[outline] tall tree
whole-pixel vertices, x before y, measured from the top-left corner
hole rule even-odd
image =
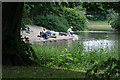
[[[2,40],[3,44],[2,45],[2,57],[3,65],[20,65],[31,64],[32,62],[33,61],[29,59],[29,55],[25,54],[26,51],[29,51],[27,50],[32,48],[28,47],[28,45],[21,40],[20,35],[21,22],[23,10],[24,3],[19,3],[11,2],[7,3],[5,2],[3,3],[2,4],[2,27],[3,25],[2,32],[2,36],[3,34]]]

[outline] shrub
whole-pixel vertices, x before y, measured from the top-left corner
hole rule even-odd
[[[75,8],[77,12],[82,14],[86,14],[86,9],[84,8],[80,5],[80,6],[75,7]]]
[[[63,15],[66,19],[67,20],[69,25],[74,27],[73,30],[84,30],[86,27],[86,17],[82,14],[77,12],[75,9],[69,8],[64,7],[63,10]]]
[[[33,44],[32,47],[33,48],[38,59],[35,59],[37,63],[42,64],[40,65],[51,66],[55,66],[59,67],[72,69],[85,70],[90,69],[95,65],[101,64],[103,60],[104,61],[106,61],[110,58],[109,57],[117,59],[119,58],[118,55],[118,48],[116,46],[110,49],[109,49],[106,44],[106,48],[101,47],[97,49],[90,49],[89,47],[88,51],[86,51],[84,45],[82,41],[80,41],[82,42],[76,41],[72,43],[70,47],[70,45],[65,45],[65,42],[63,46],[61,43],[57,43],[57,45],[54,45],[50,43],[51,44],[46,43],[48,44],[39,45],[37,44]],[[34,58],[33,59],[34,61]]]
[[[113,28],[117,30],[120,30],[120,21],[119,14],[114,12],[115,11],[111,11],[111,13],[108,17],[109,22],[112,27]]]
[[[112,27],[113,28],[117,30],[120,30],[120,15],[113,10],[111,9],[107,11],[109,11],[109,14],[107,16],[108,22]]]
[[[35,17],[34,18],[34,24],[36,24],[36,25],[44,27],[50,30],[59,31],[61,31],[66,32],[68,28],[69,25],[68,24],[67,20],[63,17],[55,16],[57,15],[47,14],[49,15],[44,16],[46,15],[38,15]]]
[[[120,18],[119,17],[115,19],[114,20],[114,21],[110,23],[112,25],[112,29],[113,28],[116,30],[120,30]]]

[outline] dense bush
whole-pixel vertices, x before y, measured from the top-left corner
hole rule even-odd
[[[64,7],[63,10],[63,15],[61,16],[64,16],[68,22],[69,25],[74,27],[73,30],[84,30],[86,27],[86,17],[82,14],[77,12],[75,9],[69,8]]]
[[[120,18],[118,16],[114,21],[110,23],[112,25],[112,29],[113,28],[116,30],[120,30]]]
[[[111,27],[117,30],[120,30],[120,18],[118,13],[114,13],[116,12],[112,10],[109,10],[109,15],[107,16],[108,18],[108,22],[111,23],[109,24],[113,26]]]
[[[34,50],[38,58],[39,59],[35,61],[42,65],[49,66],[55,66],[65,68],[73,69],[84,70],[91,69],[94,65],[98,65],[99,64],[103,61],[107,61],[107,60],[109,57],[118,59],[118,51],[117,53],[118,49],[117,46],[114,47],[110,49],[109,50],[106,44],[106,48],[101,47],[97,49],[92,49],[91,51],[90,47],[87,52],[82,42],[74,41],[76,42],[74,42],[68,46],[68,45],[58,43],[58,45],[46,44],[43,45],[33,44],[32,47]],[[30,58],[34,60],[34,58]],[[58,46],[59,45],[61,46]]]
[[[73,8],[67,8],[62,6],[60,7],[60,3],[59,6],[57,6],[58,5],[52,4],[50,2],[49,7],[45,8],[41,6],[40,8],[38,9],[38,7],[36,7],[41,5],[38,5],[35,7],[35,9],[38,9],[38,11],[33,10],[33,11],[36,15],[34,15],[35,17],[34,17],[34,23],[35,25],[42,26],[48,29],[50,29],[50,30],[55,30],[55,31],[63,31],[63,32],[66,32],[69,27],[72,26],[74,27],[73,30],[84,30],[86,28],[86,18],[81,10],[82,10],[82,7],[80,6],[80,7],[77,7],[73,9]],[[42,4],[42,5],[47,5],[48,3]],[[39,10],[43,10],[43,11],[40,12]],[[50,5],[52,6],[50,7]],[[50,8],[49,8],[50,7]],[[44,9],[44,10],[43,9]],[[84,11],[85,12],[85,11]],[[37,13],[36,13],[37,12]],[[40,15],[41,14],[41,15]]]
[[[46,15],[38,15],[34,17],[34,24],[39,25],[37,26],[42,26],[48,29],[56,31],[61,31],[66,32],[69,27],[72,26],[74,27],[73,30],[84,30],[86,27],[86,18],[82,13],[78,13],[75,9],[69,8],[65,8],[64,6],[62,13],[58,16],[54,14],[49,14],[45,16]]]
[[[86,14],[86,9],[84,8],[80,5],[78,6],[75,7],[75,8],[77,12],[82,14]]]
[[[119,79],[120,77],[119,72],[120,74],[120,59],[112,58],[110,56],[110,59],[109,57],[107,61],[103,61],[99,64],[95,65],[89,70],[88,69],[86,75],[87,73],[87,77],[91,78],[95,77],[93,78],[100,78],[98,77],[105,78],[108,80],[111,78],[114,78]],[[103,73],[100,73],[100,69],[102,72]]]
[[[69,26],[67,20],[63,17],[56,16],[56,15],[49,14],[45,16],[43,15],[38,15],[35,17],[34,18],[34,24],[36,24],[36,25],[44,27],[50,30],[59,31],[61,31],[66,32]]]

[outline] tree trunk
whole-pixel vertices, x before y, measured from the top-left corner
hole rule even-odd
[[[118,56],[120,60],[120,9],[119,10],[119,16],[118,20],[119,20],[118,22],[119,26],[118,33],[119,31],[118,38]]]
[[[30,9],[30,18],[32,21],[33,23],[33,9]]]
[[[118,30],[120,33],[120,11],[119,9],[119,14],[118,21],[119,25],[117,26],[119,26],[119,30]]]
[[[25,50],[23,46],[24,46],[25,43],[21,41],[20,35],[20,31],[21,25],[22,14],[24,3],[19,2],[21,3],[10,2],[8,3],[4,2],[6,3],[2,3],[2,27],[3,25],[2,30],[2,35],[3,33],[2,42],[3,43],[2,46],[3,49],[2,54],[2,59],[3,63],[1,64],[6,65],[25,65],[30,63],[31,65],[32,61],[29,58],[29,56],[25,54]]]

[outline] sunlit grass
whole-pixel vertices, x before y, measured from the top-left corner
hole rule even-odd
[[[108,22],[109,21],[93,21],[89,20],[88,23],[88,25],[109,25]]]
[[[92,27],[88,26],[87,29],[90,31],[112,31],[113,30],[111,26],[90,26]]]
[[[111,26],[112,25],[109,25],[107,21],[88,21],[87,28],[87,30],[94,31],[112,31],[113,30]]]

